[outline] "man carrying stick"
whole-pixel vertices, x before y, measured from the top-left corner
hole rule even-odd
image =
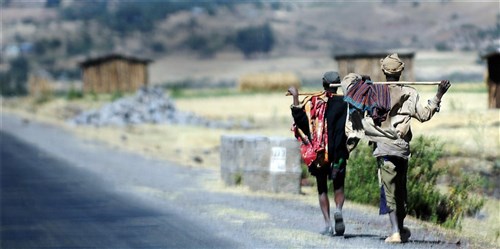
[[[407,178],[408,160],[410,156],[410,142],[412,138],[412,133],[410,124],[412,117],[421,122],[429,121],[439,110],[441,99],[451,85],[449,81],[444,80],[439,83],[436,95],[423,107],[419,102],[419,94],[414,88],[397,83],[404,68],[404,63],[398,58],[397,54],[392,54],[381,60],[381,68],[385,75],[388,82],[395,82],[390,85],[377,85],[381,87],[367,91],[367,83],[362,81],[361,76],[356,74],[350,74],[345,77],[341,84],[346,94],[344,98],[349,104],[357,110],[351,113],[353,128],[356,129],[355,124],[361,124],[365,137],[376,144],[373,154],[377,159],[379,180],[381,185],[380,206],[380,214],[388,214],[392,229],[391,235],[385,239],[385,243],[396,243],[407,242],[411,234],[410,230],[403,225],[406,214],[407,190]],[[367,111],[369,117],[365,117],[365,111]]]
[[[330,71],[324,74],[323,81],[324,92],[314,93],[305,97],[301,104],[298,99],[299,91],[293,86],[288,89],[289,94],[293,96],[293,102],[291,110],[294,121],[293,131],[298,140],[302,142],[301,149],[302,158],[307,165],[310,173],[316,177],[317,186],[320,208],[322,212],[325,223],[325,229],[321,234],[330,236],[337,235],[343,235],[345,230],[345,226],[343,221],[342,210],[345,198],[344,193],[344,183],[346,171],[346,165],[349,155],[349,151],[346,142],[346,132],[345,128],[347,116],[347,105],[343,100],[342,96],[336,94],[338,87],[328,87],[333,83],[340,83],[340,78],[337,72]],[[333,179],[334,199],[336,206],[334,214],[335,229],[333,229],[330,217],[330,205],[328,195],[328,179]],[[354,148],[355,144],[349,147]]]

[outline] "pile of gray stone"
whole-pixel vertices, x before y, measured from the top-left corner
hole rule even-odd
[[[164,94],[164,90],[160,87],[142,87],[133,96],[121,98],[110,103],[97,110],[85,111],[68,121],[71,123],[77,125],[110,126],[120,126],[151,123],[154,124],[167,124],[188,125],[201,126],[218,129],[230,129],[237,128],[250,129],[252,125],[248,122],[244,121],[239,122],[233,121],[210,120],[196,115],[190,112],[182,112],[176,109],[174,101]]]

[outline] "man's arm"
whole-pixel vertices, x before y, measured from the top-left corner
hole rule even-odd
[[[351,116],[350,114],[349,116],[349,108],[347,111],[347,117],[345,127],[345,133],[347,137],[346,144],[349,152],[351,152],[355,148],[362,137],[364,137],[364,132],[359,111],[354,111]]]
[[[436,96],[440,101],[442,97],[445,93],[446,93],[451,86],[451,82],[448,80],[442,80],[438,86],[438,88]]]
[[[303,108],[300,104],[298,97],[298,91],[295,87],[291,86],[288,90],[293,97],[293,103],[291,107],[291,112],[296,126],[299,128],[308,136],[310,135],[309,128],[309,121],[307,116]]]
[[[410,97],[409,100],[414,108],[411,109],[415,110],[411,113],[411,117],[415,118],[421,122],[429,121],[435,113],[439,111],[440,105],[441,100],[443,96],[447,91],[451,85],[451,84],[448,80],[444,80],[438,85],[438,89],[436,94],[433,98],[429,100],[427,106],[422,106],[419,102],[419,97],[417,92],[414,98]]]

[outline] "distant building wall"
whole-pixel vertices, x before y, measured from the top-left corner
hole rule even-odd
[[[147,67],[150,60],[141,59],[114,54],[111,55],[90,59],[79,64],[82,70],[83,91],[86,92],[104,93],[121,92],[129,92],[137,90],[140,87],[148,84],[148,71]]]
[[[385,76],[381,69],[380,59],[384,58],[388,55],[393,54],[390,52],[386,53],[366,53],[344,54],[339,54],[334,56],[334,58],[338,64],[338,71],[342,78],[349,73],[357,73],[363,75],[369,75],[373,81],[386,81]],[[400,80],[405,81],[414,81],[415,79],[413,61],[414,53],[398,53],[399,58],[405,63],[405,68],[403,72],[402,76]]]
[[[486,82],[488,89],[488,108],[500,108],[500,49],[491,52],[482,56],[482,58],[487,60],[487,75]]]

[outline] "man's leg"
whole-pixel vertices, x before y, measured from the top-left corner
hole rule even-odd
[[[379,158],[378,161],[380,173],[380,178],[382,186],[381,191],[381,201],[385,200],[385,203],[381,203],[381,209],[380,214],[389,214],[389,218],[391,225],[392,231],[392,235],[388,237],[385,241],[389,243],[401,243],[400,230],[398,224],[398,219],[396,209],[397,209],[396,202],[396,181],[397,175],[396,166],[393,159],[386,158]]]
[[[320,206],[324,219],[325,223],[325,227],[327,227],[331,226],[329,205],[329,201],[328,196],[326,192],[319,194],[319,202]]]
[[[320,172],[317,172],[316,178],[318,194],[320,208],[324,218],[325,226],[325,230],[321,233],[324,235],[333,235],[333,231],[331,226],[330,213],[330,205],[328,195],[327,179],[327,175]]]
[[[344,191],[344,187],[346,171],[346,161],[342,161],[342,162],[337,171],[333,180],[334,193],[334,197],[336,205],[336,209],[334,213],[335,229],[335,234],[340,236],[344,234],[345,230],[345,225],[343,221],[342,209],[345,199]]]
[[[343,235],[345,231],[345,225],[343,221],[342,209],[345,198],[344,193],[344,189],[343,187],[336,190],[334,191],[335,195],[336,209],[334,213],[335,229],[335,234],[339,236]]]
[[[336,205],[336,209],[338,210],[342,210],[345,199],[344,191],[344,187],[342,185],[342,187],[334,191],[334,196]]]
[[[406,216],[407,192],[407,177],[408,161],[404,159],[397,159],[396,167],[397,175],[395,180],[396,186],[395,192],[396,208],[397,223],[400,231],[402,241],[406,242],[411,235],[410,230],[404,226],[404,220]]]

